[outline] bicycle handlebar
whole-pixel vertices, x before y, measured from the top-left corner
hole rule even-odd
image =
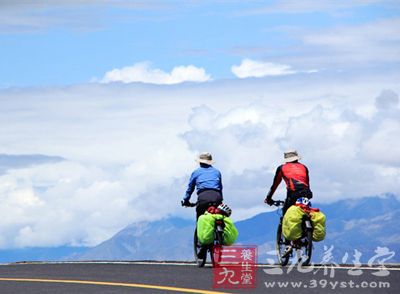
[[[197,203],[193,203],[189,202],[188,205],[184,205],[185,203],[182,199],[181,204],[183,207],[193,207],[197,205]]]
[[[278,200],[276,201],[274,201],[272,205],[279,207],[279,206],[283,206],[285,202],[286,201]]]

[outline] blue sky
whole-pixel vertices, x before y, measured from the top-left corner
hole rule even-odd
[[[179,206],[199,152],[210,151],[223,175],[225,200],[234,210],[233,218],[237,221],[271,209],[262,203],[285,149],[296,148],[310,171],[315,205],[352,198],[390,194],[400,197],[400,157],[396,156],[400,147],[400,7],[398,1],[365,0],[355,1],[112,1],[98,0],[20,1],[2,0],[0,4],[0,212],[3,221],[0,226],[0,248],[18,248],[30,246],[95,245],[105,240],[130,223],[152,221],[171,216],[192,218],[194,213]],[[282,198],[285,192],[282,184],[274,197]]]
[[[100,78],[108,71],[146,61],[151,62],[153,66],[167,72],[180,65],[192,65],[205,69],[213,79],[234,78],[230,68],[245,58],[287,64],[306,70],[320,67],[326,69],[363,67],[366,64],[331,64],[311,58],[313,54],[321,58],[329,59],[329,44],[308,44],[305,36],[333,31],[340,28],[354,28],[388,19],[396,19],[399,15],[399,7],[396,1],[347,1],[323,1],[316,5],[309,1],[202,1],[117,1],[114,5],[99,1],[41,1],[42,4],[29,4],[37,1],[6,1],[1,12],[4,17],[0,24],[1,61],[0,78],[2,87],[67,85],[87,82],[95,78]]]

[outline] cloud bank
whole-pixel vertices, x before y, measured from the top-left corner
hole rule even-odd
[[[160,17],[165,14],[165,10],[169,10],[174,9],[172,5],[163,1],[130,1],[122,0],[113,2],[102,0],[91,1],[87,0],[68,1],[62,0],[56,2],[47,0],[41,1],[18,1],[2,0],[0,3],[0,33],[24,33],[29,32],[31,33],[42,32],[50,28],[70,28],[80,31],[97,30],[105,27],[106,22],[112,19],[122,21],[126,19],[109,10],[128,11],[132,12],[131,19],[143,19],[145,12],[152,11],[160,15]]]
[[[155,84],[178,84],[184,82],[205,82],[210,80],[210,75],[207,74],[203,68],[199,68],[192,65],[186,66],[175,66],[170,73],[165,72],[160,69],[151,68],[151,64],[148,62],[135,63],[133,66],[124,67],[120,69],[114,69],[106,73],[101,80],[102,83],[119,82],[126,83],[139,82]]]
[[[394,8],[396,4],[394,1],[376,0],[358,0],[349,2],[345,0],[331,1],[326,1],[316,2],[311,0],[297,1],[292,1],[278,0],[274,4],[243,12],[249,14],[264,14],[283,13],[287,14],[300,13],[308,13],[323,12],[334,13],[343,10],[352,8],[373,6],[377,4],[386,5],[390,7],[393,6]]]
[[[233,207],[235,219],[240,219],[268,209],[261,203],[271,184],[276,167],[282,163],[282,151],[290,147],[297,148],[310,170],[312,189],[315,195],[315,204],[347,198],[381,194],[389,192],[399,195],[400,163],[395,155],[400,146],[399,88],[397,75],[351,77],[319,74],[316,78],[307,74],[289,75],[282,79],[267,78],[217,81],[212,83],[168,85],[134,84],[92,84],[61,88],[0,90],[0,133],[2,140],[0,154],[42,154],[50,157],[57,156],[63,160],[30,162],[25,167],[6,162],[0,175],[0,212],[3,221],[0,227],[0,248],[12,248],[30,246],[94,245],[106,239],[131,222],[157,219],[170,215],[192,218],[195,211],[179,207],[190,173],[196,166],[194,159],[198,152],[206,150],[212,153],[223,176],[225,200]],[[284,195],[283,184],[277,193],[277,198]]]

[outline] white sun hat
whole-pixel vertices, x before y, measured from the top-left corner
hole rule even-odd
[[[291,162],[298,160],[302,159],[301,158],[298,154],[298,153],[295,149],[291,149],[284,152],[284,160],[286,163]]]
[[[199,155],[199,157],[195,160],[199,163],[204,163],[210,165],[214,163],[213,158],[212,160],[212,156],[211,154],[207,152],[204,152]]]

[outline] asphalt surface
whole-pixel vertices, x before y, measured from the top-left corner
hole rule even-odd
[[[231,293],[340,293],[400,293],[400,265],[387,266],[387,271],[362,265],[358,272],[351,267],[323,266],[308,267],[301,269],[294,267],[257,267],[257,284],[256,288],[244,290],[224,289],[213,288],[213,271],[212,267],[198,268],[194,264],[124,263],[62,263],[44,264],[16,264],[0,265],[0,293],[121,293],[213,293],[208,291]],[[378,276],[382,273],[386,276]]]

